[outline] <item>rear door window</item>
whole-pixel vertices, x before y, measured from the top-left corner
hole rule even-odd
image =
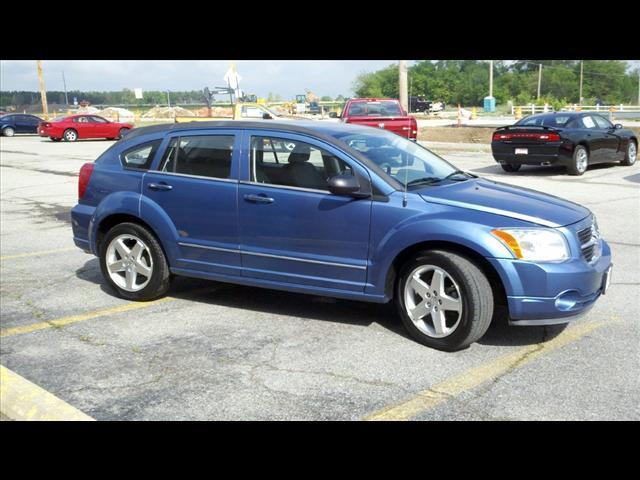
[[[199,136],[176,137],[171,140],[160,163],[159,171],[170,173],[174,173],[222,179],[230,179],[231,171],[234,137],[233,135],[205,135]]]
[[[597,128],[597,126],[594,120],[591,116],[585,116],[580,119],[579,124],[582,128],[593,129]]]
[[[133,147],[121,154],[121,161],[124,167],[129,168],[148,170],[154,157],[155,153],[160,146],[161,140],[157,140]]]

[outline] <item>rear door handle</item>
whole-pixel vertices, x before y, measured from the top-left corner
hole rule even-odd
[[[274,202],[274,199],[263,194],[257,195],[250,194],[246,194],[243,198],[248,202],[269,204]]]
[[[153,183],[151,183],[147,185],[149,189],[161,191],[168,191],[172,189],[173,188],[172,186],[165,183],[157,183],[159,184]]]

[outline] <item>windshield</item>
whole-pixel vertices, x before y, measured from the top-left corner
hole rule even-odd
[[[370,128],[371,132],[363,133],[354,133],[347,132],[333,135],[360,152],[379,167],[385,174],[393,178],[409,189],[416,186],[440,181],[454,174],[458,169],[440,157],[418,144],[385,130]]]

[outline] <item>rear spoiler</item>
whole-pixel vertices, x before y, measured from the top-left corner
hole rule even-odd
[[[552,127],[546,126],[524,125],[511,125],[507,126],[498,127],[495,131],[507,131],[511,129],[527,130],[540,131],[540,130],[545,131],[556,131],[556,129]]]

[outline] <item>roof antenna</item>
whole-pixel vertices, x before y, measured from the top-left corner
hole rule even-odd
[[[403,198],[403,202],[402,203],[403,207],[407,207],[408,200],[407,198],[408,178],[408,167],[407,169],[408,161],[408,153],[406,157],[405,155],[405,173]]]

